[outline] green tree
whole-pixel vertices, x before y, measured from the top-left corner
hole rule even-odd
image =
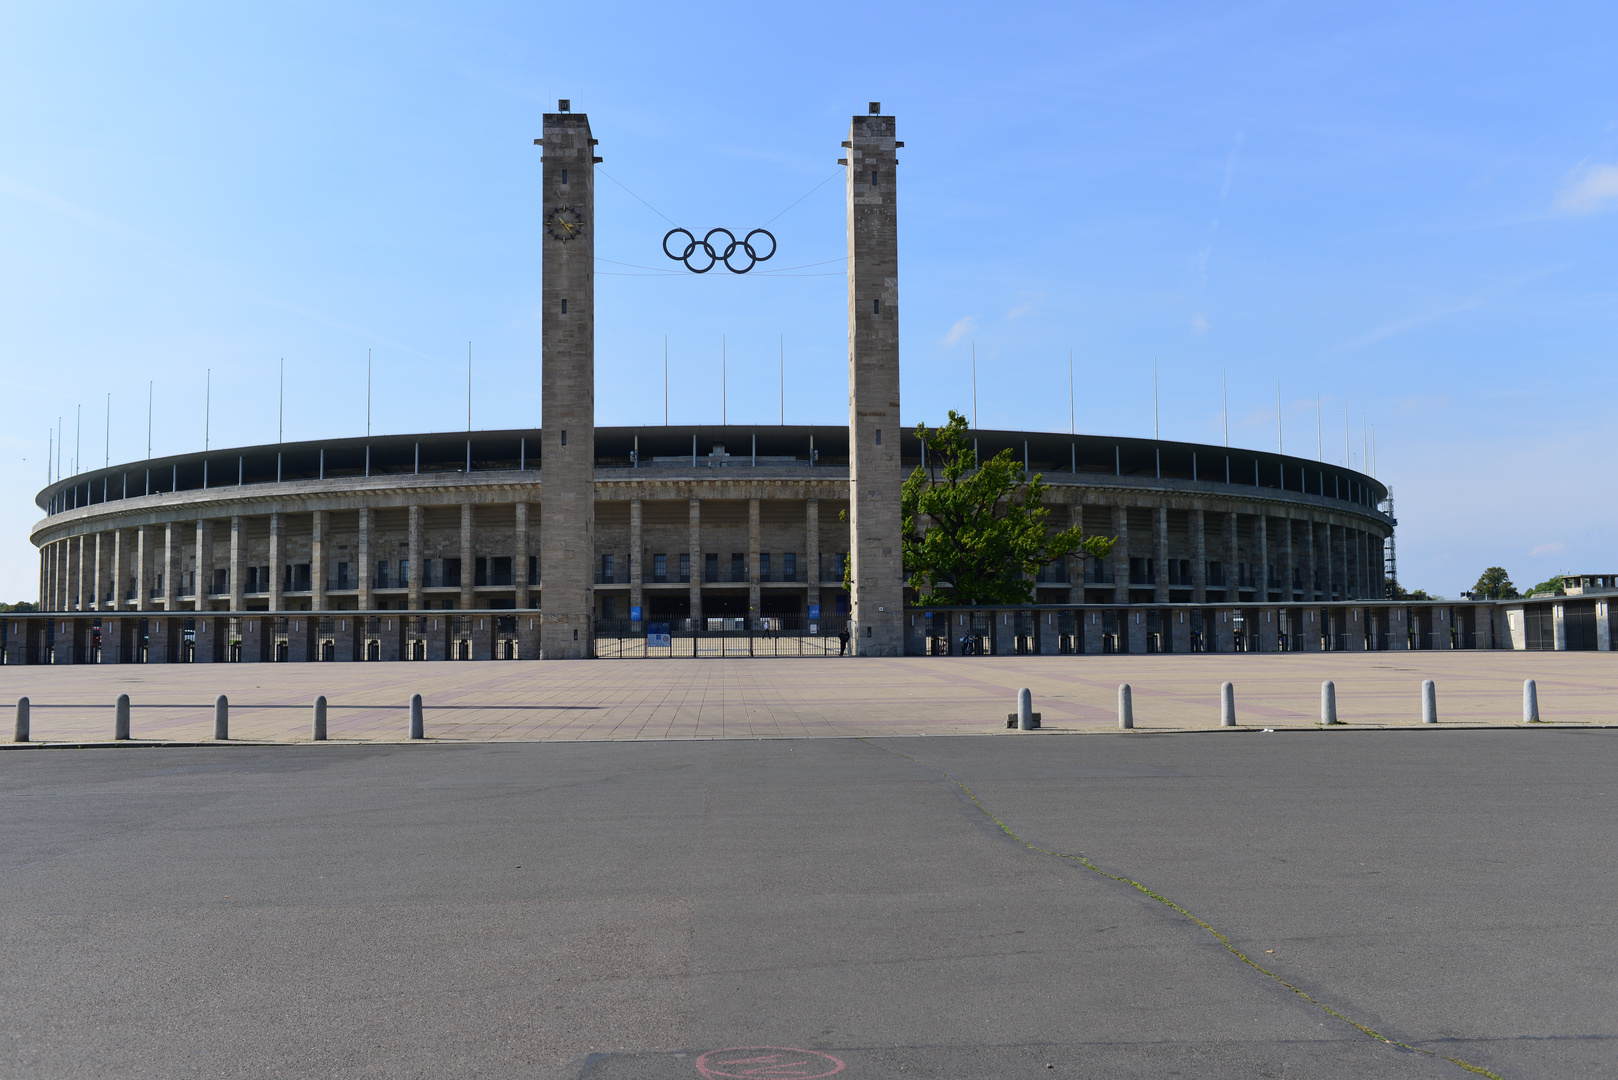
[[[1429,601],[1444,599],[1440,596],[1432,595],[1421,589],[1405,590],[1397,581],[1389,580],[1387,587],[1387,598],[1393,600]]]
[[[36,604],[28,602],[18,602],[11,604],[0,603],[0,612],[11,612],[20,613],[37,611],[38,608]]]
[[[1544,582],[1538,584],[1529,589],[1527,595],[1532,596],[1538,594],[1543,594],[1560,596],[1565,594],[1562,575],[1558,574]]]
[[[1504,568],[1496,566],[1488,568],[1483,572],[1471,591],[1474,600],[1483,600],[1516,599],[1519,594]]]
[[[1078,552],[1102,558],[1111,553],[1115,539],[1083,535],[1080,525],[1053,533],[1048,523],[1049,512],[1041,503],[1046,489],[1039,474],[1028,477],[1009,449],[982,463],[976,461],[965,417],[951,409],[947,424],[939,428],[917,427],[917,435],[925,449],[925,462],[904,482],[901,493],[903,561],[908,583],[923,605],[958,604],[1019,604],[1031,602],[1034,585],[1032,578],[1043,565]]]

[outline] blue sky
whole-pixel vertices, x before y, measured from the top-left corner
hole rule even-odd
[[[973,346],[982,426],[1066,430],[1071,349],[1079,430],[1150,436],[1154,359],[1163,437],[1222,442],[1221,379],[1228,379],[1231,443],[1275,448],[1279,381],[1281,434],[1288,453],[1316,454],[1318,393],[1325,459],[1362,464],[1363,430],[1376,426],[1377,475],[1396,489],[1403,581],[1454,597],[1492,563],[1527,585],[1560,570],[1618,569],[1609,467],[1618,325],[1618,91],[1610,59],[1618,12],[1612,4],[893,5],[323,4],[10,5],[0,48],[0,381],[8,406],[0,447],[0,598],[34,598],[38,563],[26,539],[56,417],[85,467],[146,456],[148,380],[154,384],[153,454],[201,449],[210,368],[212,446],[274,441],[279,360],[285,358],[287,439],[364,433],[366,350],[374,359],[373,431],[464,428],[467,342],[471,341],[475,428],[538,423],[539,115],[564,96],[590,115],[604,161],[597,197],[599,422],[661,423],[664,335],[669,341],[672,422],[719,421],[721,339],[728,354],[726,409],[731,422],[777,422],[784,348],[788,422],[846,420],[843,200],[835,163],[851,115],[877,99],[899,122],[903,392],[907,424],[970,408]],[[809,194],[770,225],[781,245],[771,275],[668,275],[657,244],[670,225],[752,227]]]

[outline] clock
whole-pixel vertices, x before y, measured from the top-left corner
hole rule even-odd
[[[546,232],[552,237],[563,243],[580,236],[584,222],[581,214],[570,206],[559,206],[549,211],[546,216]]]

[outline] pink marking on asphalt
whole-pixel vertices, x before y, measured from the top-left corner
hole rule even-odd
[[[780,1078],[784,1080],[816,1080],[836,1074],[845,1068],[845,1062],[821,1052],[779,1047],[736,1047],[706,1052],[697,1058],[696,1067],[705,1078]],[[739,1057],[726,1057],[729,1055],[752,1055]]]

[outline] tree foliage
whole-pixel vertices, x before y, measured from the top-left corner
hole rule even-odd
[[[1083,535],[1080,525],[1052,533],[1042,501],[1046,488],[1039,473],[1029,477],[1008,448],[981,464],[976,459],[965,417],[951,409],[948,422],[940,428],[917,427],[917,435],[925,448],[925,462],[904,482],[901,493],[904,570],[922,605],[973,604],[1021,604],[1031,602],[1035,575],[1043,565],[1078,552],[1097,557],[1110,555],[1116,539]]]
[[[1473,600],[1497,600],[1518,598],[1519,594],[1504,568],[1496,566],[1485,569],[1471,591]]]
[[[1527,596],[1540,594],[1560,596],[1565,594],[1562,575],[1558,574],[1547,580],[1534,586],[1528,590]]]
[[[1424,589],[1406,590],[1395,580],[1390,580],[1387,584],[1387,598],[1391,600],[1427,601],[1442,600],[1443,597],[1427,593]]]

